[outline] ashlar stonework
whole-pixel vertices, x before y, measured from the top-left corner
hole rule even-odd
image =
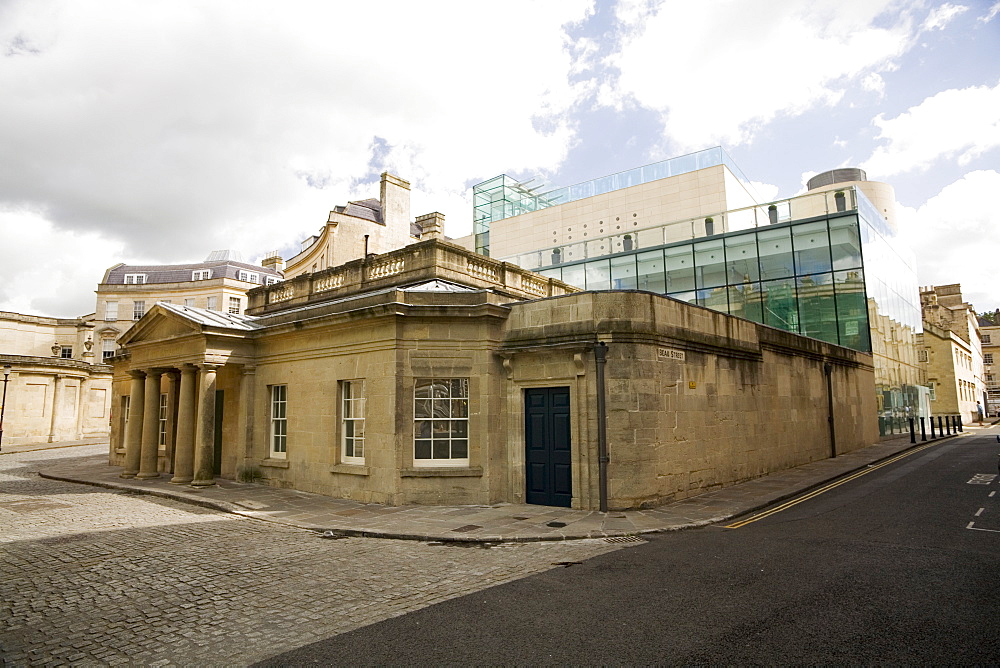
[[[382,504],[481,504],[538,502],[596,510],[600,503],[597,345],[606,344],[605,386],[608,508],[617,509],[651,506],[859,448],[878,440],[872,359],[867,355],[643,291],[586,292],[434,238],[401,249],[250,291],[248,314],[240,316],[163,304],[154,307],[122,341],[124,354],[115,359],[114,402],[129,413],[114,424],[110,460],[128,476],[170,475],[178,484],[211,484],[215,476],[255,479],[267,484]],[[538,397],[549,397],[551,406],[528,407]]]

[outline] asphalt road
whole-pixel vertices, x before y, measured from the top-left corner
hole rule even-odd
[[[275,656],[263,665],[422,664],[846,664],[1000,664],[1000,480],[997,476],[1000,447],[993,430],[926,447],[739,528],[714,527],[651,537],[650,542],[451,600]]]

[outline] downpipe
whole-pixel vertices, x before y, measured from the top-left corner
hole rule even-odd
[[[834,401],[832,375],[833,365],[825,361],[823,369],[826,377],[828,405],[828,425],[831,453],[831,457],[835,458],[837,454],[834,415]]]
[[[607,345],[603,342],[598,342],[594,347],[596,370],[598,447],[599,479],[599,510],[605,514],[608,510],[608,465],[609,459],[607,437],[606,408],[605,372]]]

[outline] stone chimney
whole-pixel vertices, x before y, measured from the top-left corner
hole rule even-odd
[[[261,262],[261,266],[276,271],[280,272],[284,271],[285,263],[283,259],[276,252],[264,258]]]
[[[435,239],[444,239],[444,227],[445,215],[438,212],[425,214],[416,218],[415,223],[422,229],[420,240]]]
[[[382,209],[383,222],[389,229],[404,229],[408,235],[410,220],[410,182],[384,171],[381,175],[380,194],[380,201]]]

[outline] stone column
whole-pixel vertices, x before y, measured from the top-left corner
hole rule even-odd
[[[84,436],[85,421],[89,413],[90,409],[88,393],[89,393],[89,376],[79,379],[75,427],[75,440],[81,440]]]
[[[238,435],[243,440],[238,451],[242,453],[244,467],[252,466],[254,462],[253,441],[255,394],[255,366],[245,365],[242,369],[240,385],[240,407]]]
[[[196,408],[196,378],[197,368],[191,365],[185,365],[181,371],[176,441],[175,446],[175,455],[174,475],[170,482],[180,484],[193,481]]]
[[[57,422],[60,415],[59,409],[63,386],[62,382],[63,377],[57,373],[54,377],[54,385],[50,419],[50,430],[47,439],[49,443],[55,442],[56,436]]]
[[[165,373],[167,381],[166,431],[164,449],[165,473],[173,473],[175,464],[177,418],[178,406],[177,408],[179,376],[177,370],[170,370]]]
[[[153,369],[147,371],[145,383],[145,392],[143,408],[143,426],[141,440],[140,470],[135,478],[146,479],[157,478],[161,474],[157,471],[158,455],[158,438],[159,416],[160,385],[162,369]]]
[[[190,484],[197,487],[214,485],[214,451],[216,378],[217,370],[221,365],[204,363],[198,365],[201,369],[199,376],[199,403],[196,424],[194,468],[194,479]]]
[[[124,478],[134,478],[139,471],[141,442],[143,427],[144,393],[144,385],[145,373],[141,371],[131,371],[131,384],[129,397],[129,414],[126,422],[125,445],[125,462],[123,471],[120,475]]]

